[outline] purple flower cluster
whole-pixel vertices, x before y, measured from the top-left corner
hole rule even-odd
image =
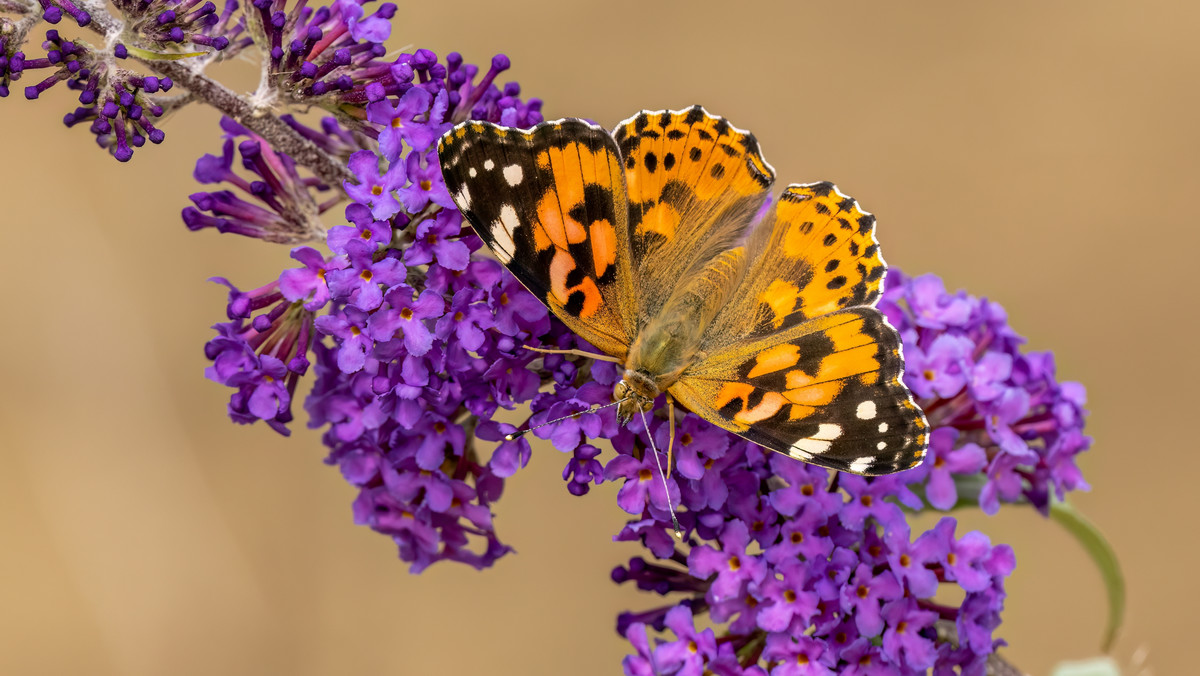
[[[78,91],[81,106],[63,118],[68,127],[90,122],[89,130],[96,136],[97,143],[120,161],[127,161],[133,156],[133,148],[142,146],[147,140],[158,145],[166,135],[151,122],[164,112],[161,106],[149,98],[151,94],[170,90],[173,85],[171,79],[140,75],[113,66],[104,52],[96,52],[81,43],[63,39],[56,30],[49,30],[42,45],[47,56],[35,59],[23,58],[21,64],[22,72],[47,68],[52,72],[38,84],[25,87],[26,99],[35,99],[58,82],[65,81],[70,89]],[[115,52],[118,57],[125,57],[125,49],[119,44]],[[12,70],[16,63],[10,60],[8,68]],[[11,77],[15,80],[18,72],[14,71]]]
[[[530,368],[539,355],[521,347],[567,333],[561,325],[552,325],[547,310],[494,261],[470,259],[482,243],[465,228],[443,184],[433,142],[465,111],[527,127],[541,120],[537,102],[522,103],[513,84],[500,87],[491,82],[508,62],[499,56],[482,80],[454,54],[443,67],[431,52],[421,50],[398,61],[416,64],[417,83],[404,86],[402,94],[367,105],[366,118],[377,129],[378,149],[349,153],[351,136],[325,150],[346,156],[357,180],[343,186],[353,202],[344,212],[349,223],[328,229],[329,256],[303,245],[291,254],[303,266],[284,271],[277,281],[253,291],[230,293],[230,323],[217,325],[218,336],[205,347],[214,364],[208,377],[237,389],[230,402],[230,414],[239,423],[260,419],[285,433],[296,378],[307,369],[310,344],[317,378],[305,404],[312,427],[324,427],[331,462],[361,491],[354,507],[356,521],[392,537],[415,572],[443,558],[484,568],[511,550],[496,537],[489,507],[503,491],[504,480],[529,461],[528,441],[507,442],[485,455],[476,440],[497,441],[516,428],[491,420],[495,411],[529,401],[554,375]],[[198,180],[236,185],[254,204],[227,190],[193,195],[197,208],[184,211],[190,228],[208,227],[278,241],[304,237],[285,220],[302,207],[315,214],[323,210],[307,192],[320,186],[297,176],[291,161],[233,122],[224,122],[228,135],[222,157],[206,156],[197,165]],[[232,171],[234,139],[241,137],[242,166],[262,179],[251,183]]]
[[[940,279],[933,275],[909,278],[898,271],[890,272],[880,308],[902,335],[907,363],[905,382],[915,394],[933,429],[930,453],[923,465],[908,474],[926,482],[925,498],[934,507],[947,510],[960,502],[977,502],[988,515],[996,512],[1001,502],[1028,501],[1045,514],[1049,508],[1051,490],[1061,500],[1068,491],[1089,488],[1075,463],[1076,456],[1090,447],[1091,439],[1083,434],[1086,394],[1081,383],[1056,381],[1054,355],[1049,352],[1021,352],[1022,339],[1008,324],[1006,311],[997,303],[961,292],[947,293]],[[967,477],[985,477],[981,486]]]
[[[273,242],[293,244],[312,240],[323,235],[325,227],[319,216],[340,202],[341,196],[325,197],[325,201],[318,202],[318,193],[330,194],[330,188],[314,178],[301,176],[292,158],[276,151],[260,137],[229,118],[222,118],[221,125],[226,132],[221,156],[205,155],[197,162],[193,175],[200,184],[220,184],[232,186],[236,191],[224,188],[210,192],[197,192],[189,196],[195,206],[185,208],[182,213],[183,221],[190,230],[212,228],[223,233],[232,233]],[[286,122],[329,152],[346,156],[356,148],[353,139],[329,117],[322,123],[324,134],[319,134],[287,116]],[[254,177],[249,181],[234,170],[235,148],[240,159],[240,167]]]
[[[382,3],[373,15],[367,16],[363,8],[367,0],[335,0],[332,5],[313,8],[304,3],[290,3],[286,0],[254,0],[246,10],[256,15],[253,20],[265,29],[269,46],[266,50],[269,71],[281,90],[298,102],[318,103],[330,110],[336,110],[339,105],[363,106],[367,101],[398,94],[404,79],[395,77],[393,64],[379,60],[388,53],[384,43],[390,35],[392,18],[397,10],[393,3]]]

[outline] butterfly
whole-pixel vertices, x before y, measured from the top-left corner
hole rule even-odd
[[[546,122],[526,131],[472,120],[456,125],[439,140],[438,152],[446,187],[462,214],[498,259],[572,331],[624,369],[613,393],[621,420],[651,409],[660,394],[716,425],[774,451],[823,467],[865,475],[887,474],[918,466],[928,446],[928,424],[902,380],[904,368],[899,335],[875,307],[886,268],[874,235],[876,218],[828,182],[789,185],[775,201],[770,199],[775,176],[753,135],[697,106],[677,111],[642,111],[610,131],[578,118]]]

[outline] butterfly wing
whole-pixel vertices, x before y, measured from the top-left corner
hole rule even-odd
[[[719,350],[734,343],[784,330],[813,318],[850,307],[873,306],[877,300],[886,270],[874,233],[876,219],[830,182],[790,185],[773,206],[770,214],[756,230],[749,243],[751,267],[707,334],[704,349]]]
[[[772,450],[828,468],[868,475],[886,474],[914,467],[923,459],[927,445],[928,427],[924,416],[901,381],[904,367],[898,334],[875,308],[855,308],[826,315],[716,354],[694,365],[668,390],[681,404],[709,421]]]
[[[469,120],[455,127],[439,140],[439,155],[446,185],[457,206],[494,254],[531,291],[576,333],[609,355],[623,358],[633,337],[636,312],[624,182],[620,154],[613,137],[602,128],[578,119],[543,123],[528,131]]]
[[[700,106],[678,111],[643,111],[618,125],[613,134],[623,158],[626,177],[631,251],[643,319],[658,316],[682,280],[691,279],[740,240],[768,196],[775,172],[763,158],[753,134],[733,127],[726,119],[710,115]]]
[[[701,340],[703,359],[687,369],[669,391],[684,405],[710,421],[766,447],[818,465],[859,474],[884,474],[914,467],[923,458],[928,443],[928,424],[902,380],[904,368],[899,335],[875,307],[886,268],[874,236],[875,218],[828,182],[789,186],[749,243],[751,266]]]

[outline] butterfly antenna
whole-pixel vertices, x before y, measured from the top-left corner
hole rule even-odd
[[[632,395],[624,397],[620,400],[607,404],[594,406],[584,410],[580,411],[528,428],[515,431],[504,436],[505,441],[513,441],[536,429],[546,426],[571,418],[575,418],[585,413],[594,412],[610,406],[618,405],[631,397]]]
[[[666,478],[661,459],[653,440],[653,435],[648,425],[644,410],[638,408],[650,443],[651,449],[654,455],[664,487],[667,502],[676,538],[682,541],[683,537],[681,526],[677,518],[670,499],[669,489]]]

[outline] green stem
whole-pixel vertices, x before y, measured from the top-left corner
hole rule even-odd
[[[1050,505],[1050,518],[1064,527],[1084,548],[1098,568],[1106,587],[1108,604],[1108,618],[1100,648],[1105,652],[1110,651],[1124,618],[1126,602],[1126,592],[1125,581],[1115,551],[1097,527],[1085,518],[1068,503],[1052,497]]]

